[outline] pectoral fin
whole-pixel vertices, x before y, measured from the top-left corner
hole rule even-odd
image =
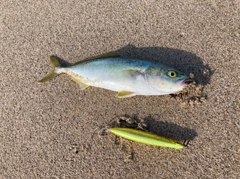
[[[88,87],[90,86],[78,80],[76,77],[72,76],[71,75],[71,79],[80,85],[81,90],[83,90],[87,88]]]
[[[124,70],[123,72],[127,75],[132,78],[139,78],[137,77],[144,75],[142,73],[136,70],[130,70],[132,69],[128,70]]]
[[[136,95],[134,92],[128,91],[123,90],[123,91],[118,92],[116,95],[116,97],[121,98],[126,98],[131,97]]]

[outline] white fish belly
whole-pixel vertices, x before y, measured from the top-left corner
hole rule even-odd
[[[152,95],[156,94],[156,91],[151,88],[147,83],[145,79],[144,74],[138,72],[134,73],[134,72],[135,71],[130,68],[110,68],[107,66],[91,66],[91,68],[86,67],[82,66],[78,65],[80,66],[71,66],[73,67],[63,69],[63,71],[71,76],[75,76],[78,80],[90,86],[98,87],[118,92],[123,90],[128,91],[134,92],[135,94],[144,95]],[[131,72],[132,70],[133,72],[132,74]],[[130,73],[129,72],[130,69]]]

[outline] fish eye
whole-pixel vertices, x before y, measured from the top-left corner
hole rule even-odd
[[[169,77],[174,78],[177,76],[176,72],[174,71],[168,71],[168,73],[167,73]]]

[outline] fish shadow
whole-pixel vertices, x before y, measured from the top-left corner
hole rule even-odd
[[[153,61],[162,63],[163,64],[177,69],[185,73],[186,74],[194,74],[194,79],[197,84],[205,85],[209,83],[211,78],[215,71],[211,69],[211,68],[208,64],[204,65],[202,59],[195,54],[182,50],[172,48],[162,47],[144,47],[138,48],[132,45],[128,45],[124,47],[115,51],[118,54],[123,57],[132,58],[148,59],[149,61]]]
[[[148,116],[142,119],[141,119],[136,115],[123,115],[125,116],[116,117],[113,122],[108,126],[113,127],[122,127],[133,128],[137,129],[138,128],[143,130],[149,132],[162,136],[173,139],[179,141],[190,141],[194,139],[197,135],[197,132],[193,129],[186,128],[172,123],[167,122],[159,121],[155,119],[151,116]]]

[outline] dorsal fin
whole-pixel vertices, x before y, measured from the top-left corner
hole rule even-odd
[[[88,58],[87,58],[76,63],[74,64],[78,64],[84,61],[92,60],[99,59],[108,58],[112,58],[121,57],[119,55],[112,51],[110,51],[110,52],[96,56]]]
[[[91,60],[98,59],[106,58],[117,57],[121,57],[119,55],[112,51],[110,52],[96,56],[85,59],[87,60]]]
[[[103,58],[116,57],[121,57],[119,55],[112,51],[109,52],[98,56],[98,58]]]

